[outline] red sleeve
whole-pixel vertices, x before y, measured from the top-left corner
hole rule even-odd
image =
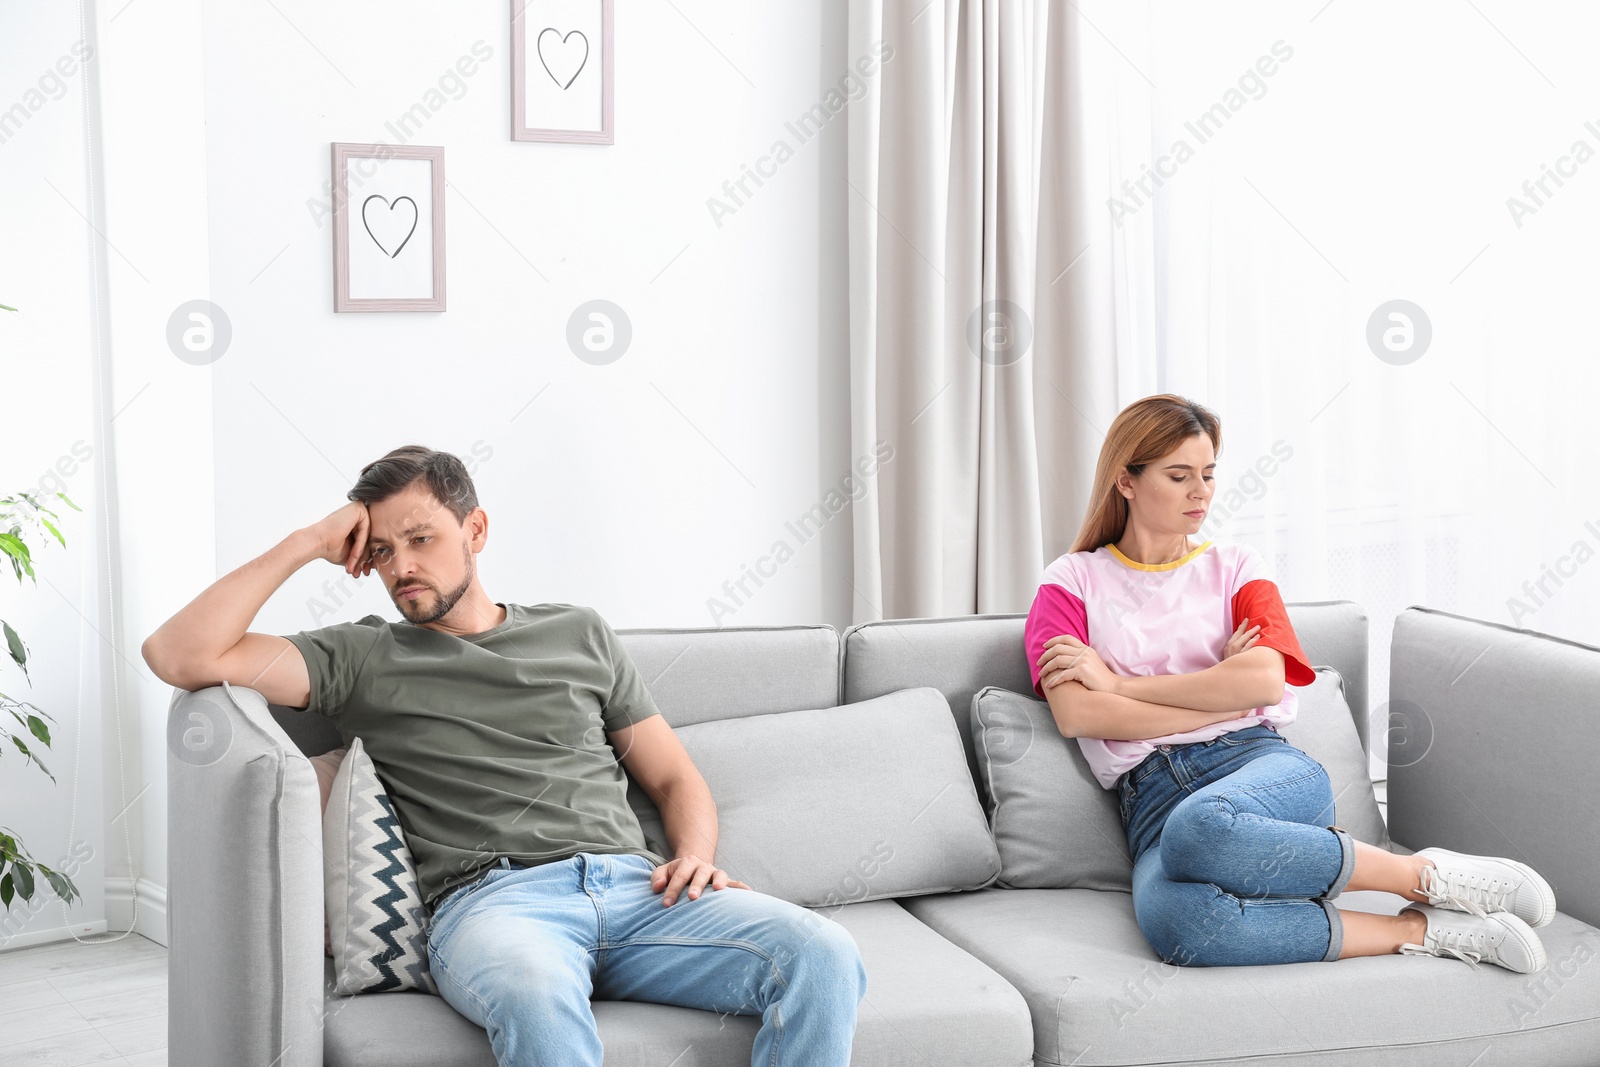
[[[1255,579],[1244,584],[1232,598],[1232,616],[1234,629],[1247,617],[1251,626],[1260,625],[1258,645],[1274,648],[1282,653],[1285,659],[1285,680],[1288,685],[1309,686],[1315,679],[1315,673],[1310,666],[1289,621],[1288,614],[1274,583],[1266,579]]]
[[[1065,634],[1070,634],[1086,644],[1089,643],[1086,609],[1082,600],[1059,585],[1051,583],[1040,587],[1029,613],[1025,627],[1025,649],[1035,693],[1043,699],[1038,661],[1050,639]]]

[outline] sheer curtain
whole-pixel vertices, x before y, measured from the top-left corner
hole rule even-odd
[[[1348,598],[1363,605],[1371,624],[1373,738],[1385,735],[1389,641],[1395,614],[1414,604],[1600,644],[1600,511],[1583,479],[1600,457],[1593,435],[1597,372],[1590,309],[1600,272],[1591,241],[1600,207],[1600,163],[1583,173],[1600,140],[1579,102],[1594,74],[1573,41],[1590,38],[1600,15],[1561,4],[1559,21],[1544,22],[1508,5],[1317,3],[1302,5],[1154,5],[1137,14],[1112,5],[1082,6],[1086,18],[1102,15],[1103,45],[1149,61],[1150,137],[1145,159],[1114,151],[1120,175],[1135,182],[1148,165],[1171,174],[1120,221],[1148,235],[1125,245],[1141,263],[1117,280],[1119,303],[1136,309],[1116,349],[1121,403],[1153,391],[1181,392],[1214,408],[1224,425],[1211,537],[1253,543],[1266,553],[1289,600]],[[1113,114],[1123,77],[1086,105]]]

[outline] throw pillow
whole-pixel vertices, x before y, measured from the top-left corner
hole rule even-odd
[[[398,819],[360,739],[353,738],[333,783],[323,819],[324,883],[334,962],[335,992],[339,994],[417,989],[432,993],[438,992],[427,966],[426,937],[427,918],[416,879],[415,868]]]
[[[1115,790],[1105,790],[1095,778],[1075,739],[1062,737],[1046,702],[992,686],[975,693],[970,710],[976,765],[986,793],[991,827],[1001,861],[1000,885],[1009,888],[1078,888],[1131,891],[1131,863]]]
[[[903,690],[851,705],[717,720],[678,727],[674,730],[707,782],[717,807],[719,830],[716,864],[757,890],[809,907],[830,907],[859,901],[983,888],[993,882],[1001,867],[967,765],[962,743],[946,699],[936,688]],[[657,823],[646,810],[641,821],[649,835]]]
[[[333,783],[342,762],[348,751],[348,747],[340,747],[310,758],[318,780],[320,795],[320,812],[326,812]],[[326,901],[324,901],[324,910],[325,956],[332,957],[331,941],[326,912]]]

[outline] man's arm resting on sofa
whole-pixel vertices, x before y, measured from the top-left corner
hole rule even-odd
[[[308,706],[311,681],[302,655],[293,644],[281,636],[246,632],[268,598],[297,570],[318,558],[343,563],[349,574],[367,573],[372,565],[366,557],[367,513],[364,505],[353,501],[314,525],[297,530],[263,554],[218,580],[144,640],[140,652],[157,677],[178,688],[193,691],[225,681],[257,690],[271,703],[296,708]]]
[[[683,745],[660,714],[652,714],[630,725],[606,734],[627,772],[657,806],[672,855],[668,865],[682,860],[664,886],[663,903],[670,905],[682,889],[695,899],[708,882],[750,889],[743,881],[714,878],[714,857],[718,836],[716,810],[709,788]]]

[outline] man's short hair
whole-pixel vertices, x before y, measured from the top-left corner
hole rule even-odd
[[[432,495],[444,504],[461,524],[478,503],[474,484],[463,462],[456,455],[417,445],[406,445],[394,450],[364,467],[356,484],[347,494],[348,500],[361,502],[368,506],[388,499],[405,490],[420,480],[426,484]]]

